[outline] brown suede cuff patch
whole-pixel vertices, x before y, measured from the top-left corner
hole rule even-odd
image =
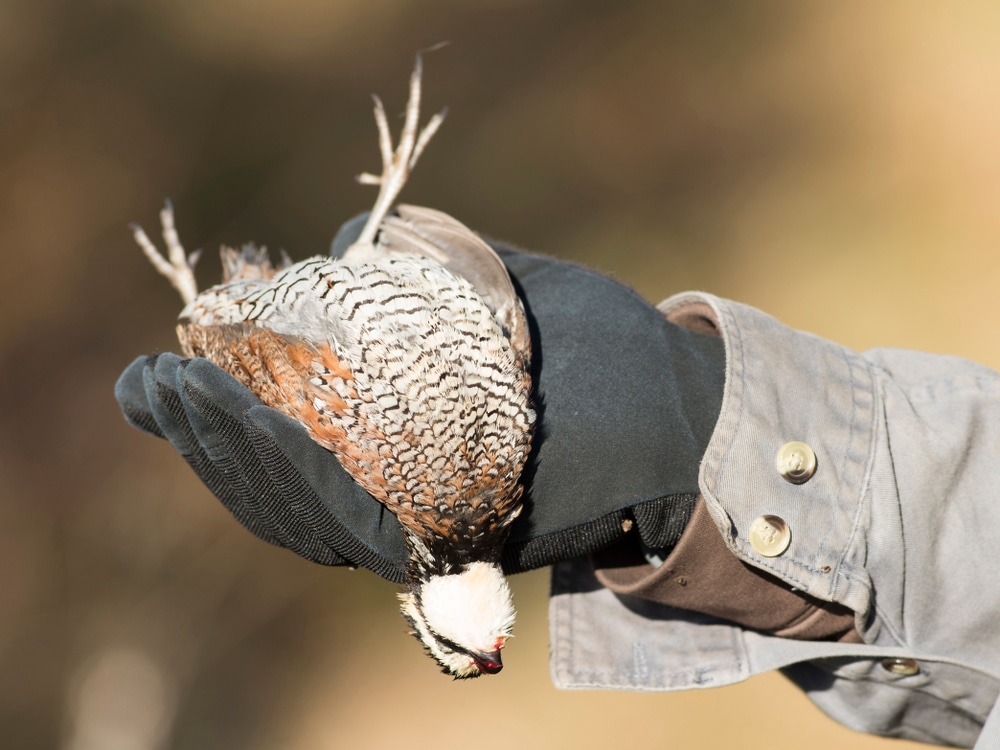
[[[677,608],[695,611],[730,621],[747,628],[782,637],[804,640],[828,640],[846,642],[862,642],[854,626],[854,613],[843,606],[823,601],[791,589],[787,584],[739,560],[728,548],[708,512],[703,499],[699,497],[692,517],[678,544],[659,568],[654,568],[636,553],[619,548],[594,556],[593,561],[598,580],[615,593],[637,597]]]

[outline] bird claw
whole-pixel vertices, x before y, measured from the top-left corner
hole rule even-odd
[[[379,193],[365,226],[352,247],[366,248],[372,245],[380,225],[404,186],[423,151],[444,120],[446,109],[432,116],[425,126],[418,131],[421,95],[422,59],[418,53],[410,81],[410,89],[404,123],[398,146],[394,149],[384,106],[379,96],[374,96],[374,113],[379,135],[379,145],[383,164],[381,174],[363,173],[356,178],[359,183],[379,186]]]
[[[200,249],[189,254],[183,248],[176,230],[172,203],[168,200],[160,213],[162,235],[167,251],[166,257],[159,251],[140,226],[136,224],[131,225],[133,236],[145,255],[159,272],[166,277],[180,294],[185,305],[193,301],[198,296],[197,284],[194,274],[194,267],[201,254]]]
[[[422,58],[418,53],[411,77],[404,123],[399,142],[395,149],[384,106],[380,98],[373,95],[375,120],[378,129],[382,166],[382,174],[362,173],[356,177],[359,184],[379,185],[379,193],[362,232],[343,257],[363,255],[371,250],[379,228],[408,179],[411,172],[428,144],[443,123],[447,110],[443,109],[431,117],[423,127],[419,129],[421,94]],[[187,254],[180,241],[174,222],[173,206],[168,199],[160,215],[163,239],[167,250],[166,256],[159,251],[140,226],[132,225],[135,240],[151,263],[177,289],[186,305],[194,300],[198,293],[194,270],[200,251]]]

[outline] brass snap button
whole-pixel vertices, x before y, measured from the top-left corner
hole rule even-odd
[[[790,529],[785,521],[781,517],[773,515],[762,515],[752,522],[748,531],[749,541],[754,550],[766,557],[777,557],[786,551],[790,543],[791,535]]]
[[[903,676],[911,676],[919,673],[920,669],[919,664],[916,660],[907,658],[892,657],[883,659],[881,663],[882,668],[894,675]]]
[[[816,472],[817,460],[814,452],[808,444],[796,440],[783,445],[777,454],[776,467],[779,474],[788,481],[794,484],[801,484],[809,480]]]

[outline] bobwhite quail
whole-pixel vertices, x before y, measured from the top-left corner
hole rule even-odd
[[[499,258],[483,240],[455,219],[432,209],[401,205],[390,215],[390,208],[444,115],[440,112],[418,131],[422,67],[419,56],[410,81],[410,95],[399,147],[394,149],[382,101],[374,97],[383,168],[381,175],[361,174],[359,181],[381,187],[375,205],[359,238],[341,258],[316,257],[293,265],[286,258],[275,268],[264,250],[222,248],[223,283],[198,294],[193,271],[196,256],[187,254],[179,241],[170,204],[160,213],[167,256],[161,255],[140,228],[133,227],[136,240],[157,269],[171,280],[185,302],[177,329],[184,355],[209,359],[241,381],[267,405],[300,421],[315,441],[332,452],[355,481],[397,516],[409,549],[406,591],[400,595],[402,612],[416,636],[445,672],[463,679],[501,670],[500,652],[511,633],[515,612],[499,560],[510,526],[522,509],[520,475],[529,451],[535,415],[530,402],[530,343],[523,307]]]

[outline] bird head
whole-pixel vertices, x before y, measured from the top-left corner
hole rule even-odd
[[[447,575],[434,575],[417,583],[400,596],[402,613],[413,628],[413,633],[442,668],[457,679],[497,673],[503,668],[500,653],[511,634],[515,613],[508,584],[499,566],[492,563],[474,562],[463,566],[458,572]]]

